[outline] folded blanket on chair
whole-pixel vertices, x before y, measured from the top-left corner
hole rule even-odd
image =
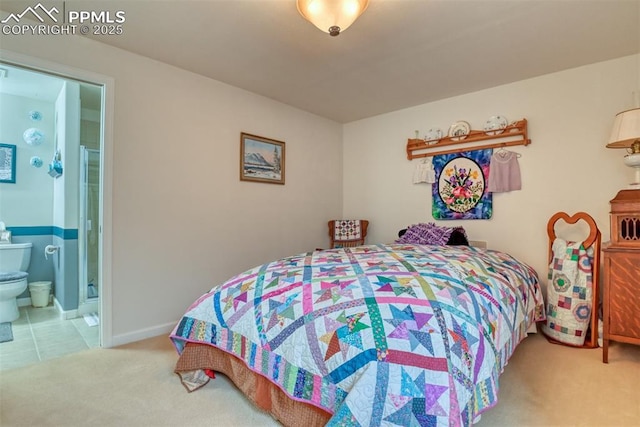
[[[345,241],[356,240],[361,239],[361,224],[360,220],[335,220],[334,236],[334,240],[339,241]]]

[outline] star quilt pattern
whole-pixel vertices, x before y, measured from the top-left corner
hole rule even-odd
[[[497,403],[498,377],[531,323],[543,318],[543,302],[536,272],[506,253],[469,247],[392,244],[309,252],[268,263],[236,276],[202,296],[187,311],[170,335],[179,353],[187,342],[208,344],[235,355],[250,368],[271,380],[293,399],[315,405],[333,414],[328,426],[394,426],[465,426],[473,424],[481,413]]]

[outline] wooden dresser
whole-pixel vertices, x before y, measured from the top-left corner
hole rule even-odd
[[[608,364],[608,351],[609,341],[616,341],[640,345],[640,190],[621,190],[611,202],[611,241],[604,245],[603,252],[603,267],[604,277],[603,300],[604,304],[603,355],[603,362]]]

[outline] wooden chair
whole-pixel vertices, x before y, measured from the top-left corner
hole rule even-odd
[[[586,348],[598,348],[598,327],[599,295],[600,291],[599,287],[601,240],[601,234],[594,219],[588,214],[584,212],[579,212],[571,216],[564,212],[558,212],[550,218],[547,225],[548,243],[548,262],[551,263],[553,259],[553,255],[552,245],[557,236],[555,228],[557,221],[562,220],[568,224],[575,224],[581,221],[585,221],[589,228],[589,234],[582,244],[585,249],[593,247],[592,269],[592,291],[591,295],[592,301],[591,315],[589,323],[589,328],[583,345],[573,347]],[[571,344],[561,343],[547,336],[547,339],[552,342],[567,345]]]
[[[368,220],[332,220],[328,222],[330,242],[330,248],[351,247],[359,246],[364,244],[367,233],[369,222]]]

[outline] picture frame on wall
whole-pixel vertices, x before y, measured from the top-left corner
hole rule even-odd
[[[0,183],[16,183],[16,145],[6,144],[0,143]]]
[[[250,134],[241,132],[240,151],[240,180],[277,184],[285,185],[285,142]]]

